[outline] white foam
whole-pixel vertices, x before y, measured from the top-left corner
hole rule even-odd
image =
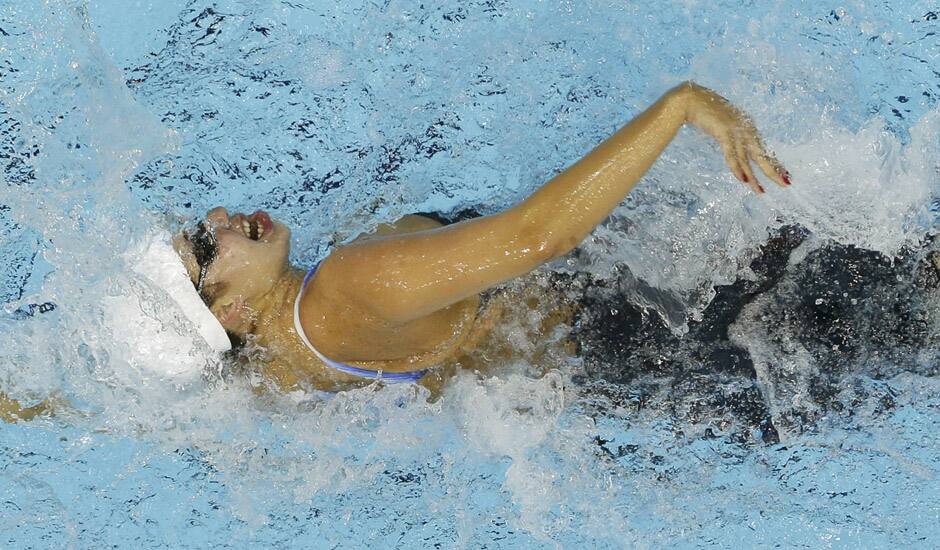
[[[141,278],[129,281],[121,295],[104,297],[105,317],[116,343],[126,345],[130,354],[129,363],[146,372],[173,379],[187,379],[199,376],[206,364],[205,346],[215,354],[230,349],[230,342],[223,328],[204,304],[192,284],[179,257],[169,242],[169,235],[161,230],[151,234],[126,253],[127,264]],[[174,315],[180,323],[173,323]]]

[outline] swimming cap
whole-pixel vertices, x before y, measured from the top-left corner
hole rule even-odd
[[[115,342],[127,347],[121,357],[138,372],[154,374],[161,378],[178,382],[198,377],[215,355],[231,348],[230,340],[219,322],[204,303],[195,289],[179,256],[172,246],[170,233],[161,230],[148,235],[125,253],[125,260],[131,271],[129,279],[116,279],[120,288],[114,295],[104,296],[103,311]]]
[[[231,349],[230,340],[223,327],[205,304],[194,286],[178,254],[170,243],[170,234],[162,231],[153,234],[143,242],[137,253],[136,262],[132,263],[132,268],[164,291],[176,304],[185,317],[193,324],[199,334],[214,351],[223,352]]]

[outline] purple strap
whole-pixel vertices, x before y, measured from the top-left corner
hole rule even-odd
[[[428,369],[406,372],[388,372],[358,368],[350,365],[332,360],[326,357],[313,347],[304,333],[299,321],[298,311],[300,299],[307,285],[319,266],[318,262],[307,273],[304,279],[295,304],[295,327],[302,339],[315,354],[327,365],[341,372],[364,378],[381,380],[386,383],[415,383],[428,373]]]

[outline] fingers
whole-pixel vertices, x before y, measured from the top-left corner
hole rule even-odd
[[[750,161],[755,161],[764,174],[780,186],[787,187],[791,185],[790,174],[775,157],[766,151],[756,131],[752,126],[748,125],[735,131],[729,132],[719,139],[725,158],[726,162],[736,177],[758,194],[766,192],[755,175]]]
[[[741,139],[735,139],[735,150],[739,163],[742,168],[746,184],[747,182],[757,193],[764,193],[765,191],[756,177],[753,172],[747,152],[745,142]]]
[[[720,143],[724,153],[726,163],[738,179],[747,185],[757,193],[764,193],[764,189],[759,184],[747,164],[748,160],[746,155],[733,138],[729,135],[721,139]],[[745,166],[748,166],[745,172]]]
[[[748,143],[748,154],[758,165],[767,176],[779,185],[786,187],[791,184],[789,172],[773,156],[766,152],[763,146],[757,138],[751,138]]]
[[[734,175],[743,182],[745,181],[742,177],[743,173],[733,145],[729,139],[722,139],[720,142],[724,155],[726,164],[728,165]]]

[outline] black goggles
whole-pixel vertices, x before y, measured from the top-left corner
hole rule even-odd
[[[198,293],[202,294],[206,275],[210,264],[216,258],[218,251],[218,244],[214,234],[207,226],[205,222],[201,222],[193,233],[185,233],[187,240],[192,244],[192,249],[199,271],[198,277],[195,285]]]

